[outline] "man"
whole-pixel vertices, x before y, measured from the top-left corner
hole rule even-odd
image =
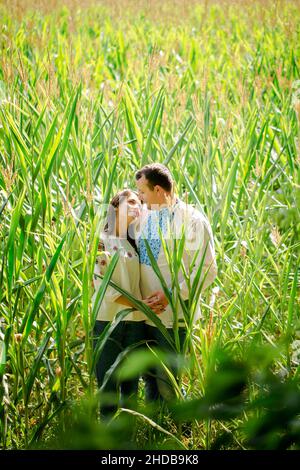
[[[136,183],[140,198],[147,207],[136,238],[137,245],[140,258],[141,280],[141,291],[144,302],[158,315],[173,340],[174,332],[177,326],[181,350],[186,336],[186,319],[181,305],[178,301],[175,309],[171,306],[163,289],[159,278],[153,269],[145,241],[149,243],[151,251],[171,295],[176,295],[172,290],[172,278],[174,274],[168,262],[162,240],[166,242],[170,250],[179,249],[180,238],[184,235],[184,247],[182,253],[182,260],[190,282],[187,281],[181,268],[178,273],[178,280],[179,294],[186,305],[189,301],[190,287],[196,277],[201,292],[213,282],[217,274],[214,243],[210,225],[205,215],[191,205],[185,203],[174,194],[174,183],[170,172],[163,164],[154,163],[145,166],[136,173]],[[174,390],[163,368],[157,368],[144,375],[146,400],[150,402],[158,400],[167,400],[174,397]],[[146,324],[147,340],[150,346],[156,345],[166,352],[172,352],[172,348],[158,329],[148,318]],[[201,314],[199,302],[191,310],[193,315],[192,322],[200,318]],[[176,367],[170,370],[176,375]],[[193,291],[196,298],[197,289]],[[174,238],[178,240],[174,246]],[[201,260],[203,264],[200,272]]]

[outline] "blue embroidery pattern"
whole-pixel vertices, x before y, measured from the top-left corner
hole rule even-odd
[[[141,264],[145,264],[151,267],[151,262],[149,257],[147,251],[145,240],[146,239],[150,247],[152,254],[157,262],[161,248],[161,241],[159,231],[159,227],[162,232],[163,237],[167,233],[168,223],[170,215],[169,209],[167,207],[157,211],[151,211],[148,217],[146,227],[147,225],[147,230],[142,233],[138,241],[138,250]]]

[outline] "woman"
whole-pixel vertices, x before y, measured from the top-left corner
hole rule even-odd
[[[100,275],[104,275],[114,253],[118,251],[119,257],[111,278],[113,282],[130,293],[136,298],[141,300],[139,259],[134,239],[129,236],[129,226],[139,217],[141,209],[141,202],[136,191],[125,189],[116,194],[110,202],[107,221],[100,238],[99,248],[94,269],[94,283],[95,291],[92,299],[94,303],[101,280]],[[114,363],[120,353],[130,346],[144,339],[144,325],[145,315],[136,310],[126,316],[115,328],[106,343],[97,362],[95,371],[99,388],[103,385],[106,373]],[[139,377],[118,384],[112,373],[104,388],[100,408],[101,418],[107,418],[117,410],[118,400],[118,391],[120,386],[122,406],[134,408],[137,396]],[[112,287],[108,285],[104,298],[99,308],[94,328],[94,348],[99,337],[118,312],[128,307],[134,307],[127,298]]]

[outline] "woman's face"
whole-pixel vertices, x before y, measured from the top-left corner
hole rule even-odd
[[[135,193],[131,193],[128,195],[120,198],[120,203],[118,209],[119,222],[125,223],[127,220],[126,226],[130,225],[134,220],[140,216],[141,212],[142,205],[140,199]]]

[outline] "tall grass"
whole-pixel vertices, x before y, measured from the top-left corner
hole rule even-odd
[[[134,171],[147,162],[159,161],[168,165],[175,178],[178,193],[185,201],[201,206],[211,222],[215,238],[218,267],[217,289],[203,293],[202,305],[203,318],[194,330],[190,327],[187,347],[190,365],[182,379],[190,397],[203,396],[212,373],[219,364],[219,348],[227,349],[243,361],[252,345],[268,345],[276,353],[271,369],[285,378],[298,380],[299,358],[294,350],[299,329],[299,236],[300,226],[299,153],[300,73],[299,2],[254,2],[250,4],[219,2],[196,3],[183,13],[180,2],[165,8],[158,17],[141,2],[134,11],[124,2],[59,6],[55,2],[33,12],[30,3],[22,12],[16,3],[1,4],[0,121],[0,240],[1,248],[0,271],[0,440],[2,448],[28,447],[50,432],[61,413],[67,428],[67,407],[80,396],[92,396],[96,388],[92,372],[96,357],[92,348],[92,329],[96,311],[91,305],[93,267],[98,246],[99,224],[104,214],[101,208],[119,188],[134,187]],[[192,446],[209,449],[225,424],[213,416],[200,414]],[[243,448],[243,437],[237,429],[240,417],[233,417],[225,429],[234,436],[231,447]],[[100,305],[114,268],[115,258],[104,280],[97,299]],[[181,259],[169,257],[175,274]],[[255,398],[256,382],[252,378],[249,399]],[[98,355],[108,335],[108,329],[98,343]],[[127,308],[116,320],[111,329],[129,312]],[[149,317],[152,311],[138,304]],[[146,415],[142,426],[151,426]],[[158,317],[155,321],[165,334]]]

